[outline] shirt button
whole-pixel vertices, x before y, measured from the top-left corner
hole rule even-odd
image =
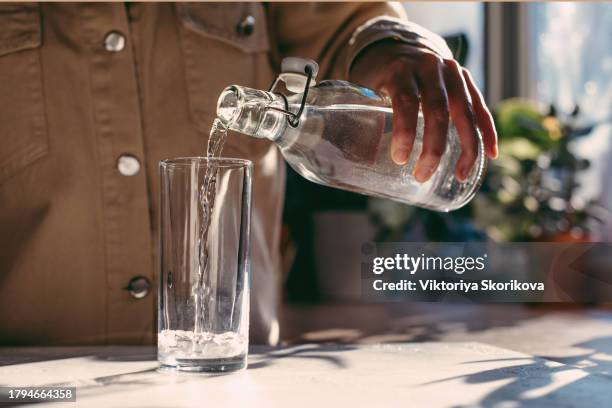
[[[105,36],[104,43],[105,49],[110,52],[118,52],[122,51],[125,47],[126,39],[124,35],[120,33],[115,31],[111,31]]]
[[[237,25],[236,29],[239,35],[243,37],[247,37],[251,35],[253,33],[255,26],[255,18],[250,15],[246,17]]]
[[[137,158],[131,155],[121,155],[118,160],[117,165],[118,170],[122,175],[127,176],[133,176],[139,173],[140,167],[140,163]]]
[[[149,293],[151,285],[149,279],[145,277],[141,276],[136,276],[130,280],[126,288],[129,292],[132,297],[136,299],[141,299],[145,297]]]

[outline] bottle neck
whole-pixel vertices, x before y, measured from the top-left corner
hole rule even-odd
[[[283,132],[286,125],[286,117],[280,112],[271,108],[284,109],[284,102],[281,97],[272,93],[239,86],[233,85],[226,88],[219,97],[217,108],[217,116],[226,127],[237,132],[258,138],[267,139],[274,141],[278,139]]]

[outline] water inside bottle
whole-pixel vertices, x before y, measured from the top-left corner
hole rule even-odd
[[[426,183],[417,182],[413,175],[414,169],[422,151],[424,120],[422,115],[418,116],[415,142],[407,163],[399,166],[390,157],[390,147],[393,112],[391,108],[367,106],[355,104],[334,104],[325,106],[306,105],[298,128],[287,128],[280,144],[282,152],[288,163],[309,180],[329,186],[372,196],[376,196],[416,204],[423,207],[446,211],[453,209],[455,205],[466,201],[468,196],[475,192],[482,169],[475,165],[466,182],[459,182],[454,176],[455,166],[461,152],[456,128],[451,124],[447,138],[446,150],[436,171]],[[290,108],[297,109],[297,105]]]

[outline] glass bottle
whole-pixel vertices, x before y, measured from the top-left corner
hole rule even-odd
[[[412,174],[417,160],[422,150],[423,116],[419,113],[416,139],[407,164],[398,165],[391,159],[390,152],[393,113],[390,99],[382,96],[372,90],[343,81],[328,80],[309,88],[303,111],[296,125],[283,111],[298,112],[304,94],[295,94],[288,97],[273,93],[234,85],[227,87],[218,99],[217,114],[221,121],[230,129],[253,137],[269,139],[276,144],[291,167],[308,180],[328,186],[373,196],[382,197],[433,210],[447,212],[461,207],[471,200],[481,183],[486,163],[481,139],[479,136],[479,154],[468,178],[461,183],[453,175],[461,150],[456,128],[450,123],[446,149],[436,170],[428,181],[420,184]]]

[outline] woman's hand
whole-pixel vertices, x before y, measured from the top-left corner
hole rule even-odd
[[[444,59],[428,49],[394,41],[383,41],[371,45],[361,53],[353,64],[350,73],[350,81],[369,87],[389,96],[394,110],[393,121],[393,131],[390,154],[394,162],[401,164],[407,163],[416,135],[417,116],[420,102],[424,116],[424,127],[423,148],[414,171],[415,178],[420,182],[428,180],[436,169],[445,150],[449,119],[453,121],[459,134],[462,151],[455,170],[456,177],[461,181],[466,179],[477,158],[478,150],[477,128],[481,132],[486,155],[490,158],[497,158],[497,136],[491,115],[469,72],[454,60]]]

